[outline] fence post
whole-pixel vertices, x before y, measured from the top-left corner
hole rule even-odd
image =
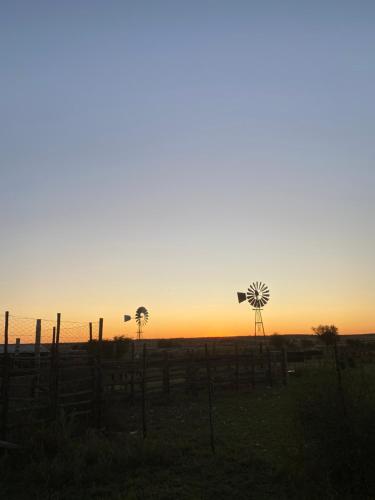
[[[20,338],[16,338],[16,341],[14,353],[14,358],[15,356],[20,354],[20,350],[21,340]]]
[[[286,386],[288,383],[288,366],[287,355],[287,351],[285,347],[282,348],[281,357],[282,372],[283,380],[283,384]]]
[[[135,343],[133,339],[131,342],[131,364],[130,383],[130,395],[131,401],[134,401],[134,393],[135,373]]]
[[[36,322],[35,342],[34,349],[35,364],[35,368],[38,369],[40,368],[40,355],[41,335],[41,319],[37,319]]]
[[[4,355],[8,355],[8,343],[9,325],[9,313],[7,310],[5,313],[5,318],[4,337]]]
[[[263,346],[262,339],[259,344],[259,349],[260,363],[260,367],[262,371],[264,368],[264,359]]]
[[[50,352],[50,366],[49,381],[50,395],[49,393],[50,404],[51,418],[53,418],[54,406],[54,387],[55,381],[54,382],[55,367],[55,353],[56,331],[56,327],[54,326],[52,330],[52,340]]]
[[[56,327],[54,326],[53,328],[52,339],[51,354],[54,354],[55,347],[56,341]]]
[[[145,439],[147,434],[146,408],[146,345],[144,342],[143,346],[142,367],[142,431],[143,439]]]
[[[239,391],[239,360],[238,345],[236,341],[235,346],[235,385],[236,391]]]
[[[255,387],[255,369],[256,359],[256,355],[254,352],[254,348],[251,352],[251,381],[252,389],[256,388]]]
[[[59,399],[59,344],[60,340],[61,318],[61,313],[57,313],[57,317],[56,326],[54,329],[54,335],[53,350],[51,367],[52,367],[51,387],[52,395],[51,393],[52,411],[52,418],[56,419],[58,415]]]
[[[213,366],[214,379],[216,378],[217,370],[217,346],[215,341],[213,342],[212,351],[212,357],[214,361]]]
[[[102,390],[103,392],[102,383],[102,351],[103,329],[103,318],[100,318],[99,321],[98,344],[98,348],[96,360],[96,367],[97,381],[96,385],[97,389],[96,398],[96,422],[97,428],[101,428],[102,424]]]
[[[90,322],[89,325],[89,342],[92,342],[92,322]]]
[[[7,310],[5,313],[4,340],[4,355],[3,360],[2,381],[1,394],[2,404],[1,427],[1,433],[2,439],[6,440],[7,434],[7,425],[9,405],[9,392],[10,370],[8,353],[8,349],[9,317],[9,313]]]
[[[212,400],[212,388],[211,371],[210,362],[207,343],[205,346],[206,369],[207,380],[208,396],[208,407],[209,419],[210,439],[211,451],[215,454],[215,449],[214,430],[213,423]]]
[[[168,352],[164,352],[164,358],[163,377],[163,388],[164,394],[169,395],[170,391],[170,380],[169,361],[169,357]]]
[[[60,336],[61,322],[61,313],[57,313],[56,333],[55,336],[55,350],[57,354],[59,351]]]
[[[268,382],[271,388],[273,386],[272,369],[272,364],[271,353],[269,349],[269,347],[267,347],[267,356],[268,374]]]

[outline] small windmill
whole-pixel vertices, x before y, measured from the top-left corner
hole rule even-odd
[[[260,282],[253,282],[249,287],[246,293],[242,292],[237,292],[238,300],[239,303],[244,302],[246,299],[252,307],[255,312],[255,328],[254,333],[255,337],[262,334],[265,336],[264,326],[261,312],[263,307],[268,303],[270,296],[269,288],[264,283]]]
[[[142,337],[143,327],[147,324],[149,316],[148,310],[143,306],[141,306],[137,308],[134,318],[137,323],[138,327],[137,334],[137,340],[140,340]],[[124,315],[124,322],[128,322],[133,318],[129,315]]]

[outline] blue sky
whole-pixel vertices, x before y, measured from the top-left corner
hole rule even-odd
[[[373,283],[375,158],[374,133],[374,4],[370,2],[250,2],[236,1],[164,2],[90,1],[8,2],[0,2],[1,114],[1,157],[0,218],[2,231],[0,304],[5,308],[38,316],[60,310],[67,316],[84,320],[104,314],[113,332],[120,330],[122,313],[144,303],[154,312],[149,335],[171,335],[181,328],[192,333],[246,333],[251,316],[235,303],[234,292],[255,279],[268,282],[273,297],[267,309],[269,327],[278,331],[307,331],[315,322],[330,321],[347,331],[373,331],[375,288]]]

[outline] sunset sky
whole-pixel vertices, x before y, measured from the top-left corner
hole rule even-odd
[[[375,113],[374,1],[157,1],[5,1],[0,2],[1,113],[0,256],[0,310],[33,317],[53,317],[58,310],[65,319],[87,321],[105,318],[105,335],[134,335],[135,322],[124,324],[121,318],[143,304],[151,313],[145,336],[153,337],[252,334],[254,315],[247,303],[237,304],[236,291],[244,291],[254,279],[268,284],[272,296],[264,311],[266,333],[309,333],[317,323],[335,323],[342,332],[375,332]]]

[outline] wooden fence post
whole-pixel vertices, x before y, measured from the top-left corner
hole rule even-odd
[[[269,349],[269,347],[267,347],[267,352],[268,378],[268,382],[271,388],[273,386],[272,369],[272,364],[271,353]]]
[[[41,319],[37,319],[36,322],[35,343],[34,347],[35,367],[38,371],[40,367],[40,356],[41,336]]]
[[[61,318],[61,313],[57,313],[57,317],[56,326],[54,329],[54,335],[53,352],[51,362],[52,373],[51,374],[51,388],[52,418],[56,419],[58,415],[59,403],[59,346],[60,340]]]
[[[19,355],[20,353],[21,340],[20,338],[16,338],[15,350],[14,351],[14,356]]]
[[[4,355],[3,360],[2,381],[1,394],[2,404],[1,427],[1,433],[2,439],[6,440],[7,434],[7,427],[9,404],[9,393],[10,371],[10,367],[8,353],[8,346],[9,338],[8,340],[9,326],[9,313],[7,310],[5,313],[4,340]]]
[[[192,351],[187,349],[186,353],[185,376],[185,390],[188,394],[188,392],[192,392],[193,388],[192,379],[192,372],[193,368],[192,357]]]
[[[214,430],[213,422],[212,401],[212,388],[211,371],[210,362],[207,344],[205,344],[206,371],[207,378],[208,398],[208,407],[209,419],[210,439],[211,451],[215,454],[215,449]]]
[[[256,355],[254,352],[254,348],[251,352],[251,381],[252,389],[256,388],[255,387],[255,381],[256,363]]]
[[[130,384],[130,393],[131,401],[134,401],[134,397],[135,373],[135,343],[133,339],[131,342],[131,365]]]
[[[281,356],[282,374],[283,380],[283,384],[286,386],[288,383],[288,366],[287,355],[287,351],[285,347],[282,348]]]
[[[32,380],[31,397],[34,399],[38,397],[39,382],[40,376],[40,356],[41,334],[41,319],[37,319],[36,322],[35,340],[34,349],[34,365],[36,372]]]
[[[57,313],[56,333],[55,340],[55,350],[57,354],[59,351],[60,338],[61,320],[61,313]]]
[[[5,313],[5,317],[4,336],[4,355],[8,355],[8,344],[9,338],[8,340],[9,328],[9,313],[7,310]]]
[[[53,328],[52,339],[51,354],[54,354],[55,349],[56,337],[56,327],[54,326]]]
[[[239,344],[235,343],[235,385],[236,391],[239,391],[239,385],[240,387],[239,380],[239,360],[238,345]]]
[[[99,318],[99,322],[98,343],[98,347],[96,359],[96,374],[97,378],[96,385],[97,390],[96,393],[96,422],[97,428],[101,428],[102,424],[102,394],[103,390],[102,383],[102,351],[103,329],[103,318]]]
[[[217,363],[216,359],[217,355],[217,346],[215,341],[213,342],[212,351],[212,356],[214,363],[213,362],[213,367],[214,379],[216,378],[217,370]]]
[[[169,357],[168,352],[164,352],[164,356],[163,377],[163,390],[164,394],[169,395],[170,393],[170,378],[169,361]]]
[[[50,352],[50,362],[49,383],[49,387],[50,391],[49,395],[50,405],[51,418],[53,418],[54,410],[54,390],[55,382],[54,378],[55,374],[55,353],[56,331],[56,327],[54,326],[52,330],[52,340]]]
[[[92,342],[93,338],[92,333],[93,333],[92,326],[92,322],[90,322],[89,325],[89,342]]]
[[[143,346],[142,367],[142,431],[143,439],[145,439],[147,434],[147,430],[146,409],[146,345],[144,342]]]

